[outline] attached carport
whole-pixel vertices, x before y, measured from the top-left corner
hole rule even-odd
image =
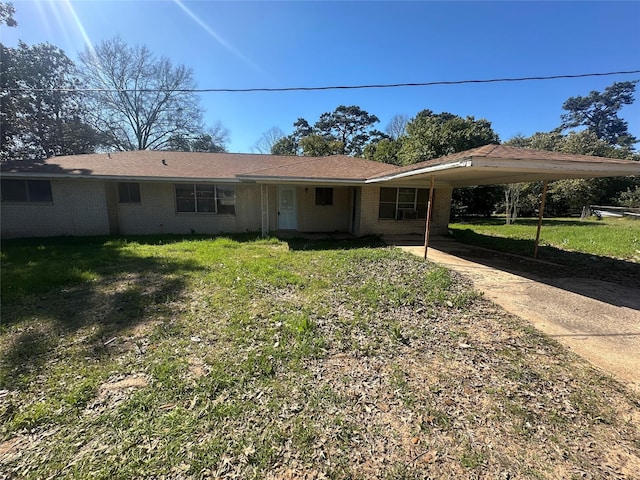
[[[388,185],[399,184],[424,188],[429,184],[431,193],[439,187],[448,187],[457,188],[481,185],[489,185],[544,181],[544,191],[541,201],[540,214],[535,244],[535,253],[537,250],[546,194],[547,182],[553,180],[640,175],[640,162],[592,156],[568,154],[492,144],[401,168],[390,174],[368,179],[366,183],[384,183]],[[430,207],[425,226],[424,256],[427,256],[431,223]],[[429,207],[433,204],[430,197]]]

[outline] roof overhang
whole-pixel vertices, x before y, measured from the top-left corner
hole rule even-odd
[[[101,175],[81,173],[58,173],[36,172],[2,172],[2,178],[31,179],[37,178],[46,179],[80,179],[98,181],[134,182],[151,182],[194,183],[239,183],[238,178],[222,178],[188,177],[168,177],[112,175]]]
[[[319,158],[242,154],[214,154],[155,151],[122,152],[111,154],[93,154],[58,157],[37,161],[1,163],[0,168],[3,177],[26,178],[74,179],[143,182],[204,183],[235,183],[344,186],[377,185],[385,184],[397,187],[423,187],[433,180],[437,187],[461,187],[477,185],[500,184],[578,178],[640,176],[640,162],[636,161],[526,149],[502,145],[488,145],[403,167],[340,155]]]
[[[365,184],[365,179],[359,179],[337,178],[315,177],[310,177],[264,176],[238,175],[237,178],[242,182],[264,184],[275,184],[279,185],[286,184],[307,185],[311,184],[316,185],[361,185]]]
[[[423,185],[434,177],[436,184],[440,186],[447,185],[455,188],[479,185],[502,184],[567,179],[640,175],[640,162],[612,163],[603,164],[597,161],[590,162],[586,161],[582,162],[555,160],[531,160],[478,157],[472,157],[464,160],[460,160],[433,165],[413,170],[394,173],[369,180],[365,183],[386,183],[395,184],[400,183],[408,185]]]

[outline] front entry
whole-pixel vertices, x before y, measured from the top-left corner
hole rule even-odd
[[[278,187],[278,230],[297,230],[296,188],[294,187]]]

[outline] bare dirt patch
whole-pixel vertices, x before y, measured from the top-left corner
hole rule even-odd
[[[136,376],[131,375],[119,380],[111,381],[104,384],[99,388],[100,391],[109,392],[145,387],[148,385],[148,381],[144,375]]]
[[[135,390],[149,386],[149,379],[144,373],[124,376],[120,375],[113,378],[99,386],[96,396],[87,406],[85,410],[85,414],[90,415],[94,415],[116,407],[126,401]]]

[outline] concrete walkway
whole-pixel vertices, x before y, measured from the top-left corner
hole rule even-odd
[[[544,262],[467,246],[448,239],[436,238],[428,251],[428,259],[467,276],[472,280],[474,288],[509,312],[530,322],[542,332],[554,338],[593,364],[629,384],[635,391],[640,392],[640,293],[637,289],[599,280],[583,278],[549,276],[539,273],[545,266]],[[406,237],[388,237],[387,242],[422,257],[424,252],[421,239]],[[517,267],[536,261],[537,274],[531,274],[530,269]],[[553,264],[549,264],[549,270],[553,271]]]

